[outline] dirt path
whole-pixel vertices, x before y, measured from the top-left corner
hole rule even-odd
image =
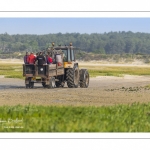
[[[95,106],[125,104],[130,104],[134,102],[136,102],[145,103],[150,102],[150,90],[148,89],[142,88],[145,86],[149,84],[150,84],[150,76],[129,76],[127,75],[123,77],[103,77],[91,78],[89,88],[69,88],[65,87],[63,88],[47,89],[43,88],[41,84],[35,84],[35,85],[34,89],[26,89],[24,85],[24,80],[16,79],[5,78],[2,76],[0,76],[0,105],[19,105],[17,104],[25,105],[31,103],[29,104],[44,105],[61,105],[68,106],[66,105],[75,106]]]

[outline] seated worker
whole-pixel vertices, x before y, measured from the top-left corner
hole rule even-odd
[[[48,64],[52,64],[53,62],[52,56],[51,58],[47,53],[46,58],[47,65]]]
[[[28,64],[34,64],[35,62],[35,57],[33,53],[34,52],[31,52],[27,60]]]
[[[36,56],[36,61],[38,61],[38,65],[43,65],[47,62],[46,61],[45,57],[44,57],[42,52],[41,51],[37,57]]]
[[[24,57],[24,63],[27,64],[28,64],[28,60],[29,54],[27,51],[26,54]]]
[[[55,58],[57,65],[60,66],[62,65],[62,56],[60,54],[56,53]]]
[[[39,54],[39,53],[38,51],[36,54],[36,58]]]

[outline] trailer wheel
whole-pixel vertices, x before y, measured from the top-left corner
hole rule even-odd
[[[42,86],[45,88],[46,87],[46,83],[44,82],[42,82]]]
[[[26,88],[30,88],[30,78],[26,78],[25,80],[25,84]]]
[[[26,88],[29,88],[29,84],[26,84]]]
[[[60,88],[58,87],[64,87],[65,83],[66,82],[62,82],[58,81],[56,83],[56,87]]]
[[[49,85],[47,85],[47,88],[55,88],[56,84],[55,86],[55,77],[51,77],[50,82],[49,80]]]
[[[56,83],[56,87],[59,88],[60,87],[64,87],[65,83],[64,81],[64,77],[62,76],[57,76],[57,78],[59,81],[54,82]]]
[[[61,82],[59,81],[56,82],[56,86],[57,88],[61,87]]]
[[[87,70],[85,69],[81,69],[80,72],[80,87],[83,88],[87,88],[89,85],[89,74]]]
[[[34,88],[34,82],[30,82],[29,85],[30,88]]]

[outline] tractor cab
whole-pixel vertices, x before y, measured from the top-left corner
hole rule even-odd
[[[52,43],[52,47],[49,48],[48,51],[54,59],[56,59],[56,55],[61,55],[62,60],[63,62],[64,68],[72,68],[74,67],[75,59],[76,61],[75,56],[75,49],[72,45],[72,44],[71,42],[69,46],[64,45],[66,46],[62,46],[60,45],[56,47],[55,48],[54,43]]]
[[[54,50],[58,51],[56,50],[61,50],[62,51],[63,61],[66,62],[70,62],[75,61],[75,57],[74,46],[73,48],[72,43],[70,43],[70,46],[62,46],[54,47],[53,46]]]

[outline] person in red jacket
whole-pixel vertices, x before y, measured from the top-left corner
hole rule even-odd
[[[31,52],[27,60],[28,64],[34,64],[35,62],[36,57],[34,56],[33,52]]]
[[[52,64],[53,62],[52,56],[51,58],[49,55],[46,55],[47,64]]]

